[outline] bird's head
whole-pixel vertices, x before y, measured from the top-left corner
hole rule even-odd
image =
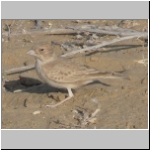
[[[47,61],[47,60],[55,58],[55,54],[53,49],[52,51],[51,45],[48,43],[40,43],[35,45],[30,49],[32,50],[29,50],[27,54],[35,56],[35,57],[41,61]]]

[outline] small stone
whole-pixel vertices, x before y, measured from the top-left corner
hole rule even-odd
[[[35,111],[31,114],[36,115],[41,113],[42,112],[38,110],[36,111]]]
[[[75,20],[72,22],[77,23],[81,23],[83,21],[81,20]]]
[[[76,37],[77,39],[81,39],[84,38],[80,35],[77,35]]]
[[[92,101],[93,102],[96,104],[98,104],[99,101],[97,100],[99,99],[93,98]]]
[[[52,23],[49,22],[48,25],[51,26],[52,26]]]

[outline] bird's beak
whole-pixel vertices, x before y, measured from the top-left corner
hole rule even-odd
[[[36,54],[34,50],[30,50],[26,53],[30,55],[36,56]]]

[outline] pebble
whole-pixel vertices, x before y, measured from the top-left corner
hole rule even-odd
[[[40,114],[42,112],[38,110],[36,111],[34,111],[33,114],[34,115]]]

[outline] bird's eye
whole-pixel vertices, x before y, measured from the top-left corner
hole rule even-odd
[[[44,49],[40,49],[41,52],[45,50]]]

